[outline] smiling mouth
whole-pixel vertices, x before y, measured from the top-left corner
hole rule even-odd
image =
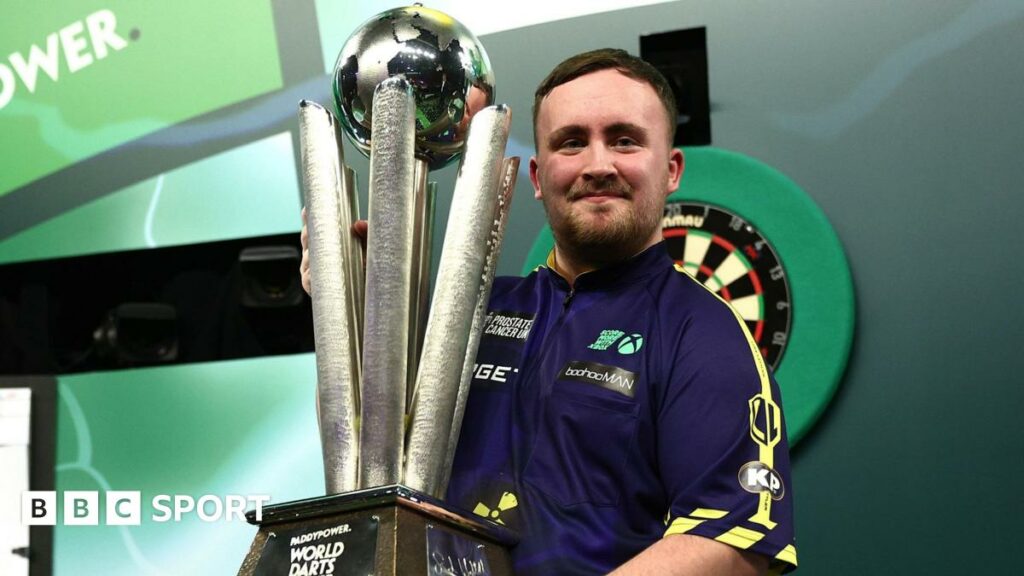
[[[624,186],[618,186],[604,187],[597,189],[587,186],[580,186],[582,187],[572,189],[568,195],[571,202],[579,201],[602,202],[618,199],[628,200],[632,195],[630,190]]]
[[[575,200],[596,203],[601,203],[619,199],[625,199],[624,196],[613,194],[587,194],[579,197]]]

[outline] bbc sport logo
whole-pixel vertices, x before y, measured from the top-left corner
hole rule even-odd
[[[56,525],[60,511],[64,526],[95,526],[100,524],[102,511],[102,524],[114,526],[141,525],[143,517],[143,500],[141,491],[66,491],[62,493],[61,510],[58,510],[58,494],[54,491],[27,491],[22,493],[21,514],[23,525]],[[245,513],[248,508],[253,507],[256,521],[261,521],[263,507],[271,498],[267,495],[204,495],[197,498],[189,495],[158,494],[149,500],[150,508],[147,518],[153,522],[179,522],[193,516],[204,522],[216,522],[245,521]],[[101,493],[103,497],[102,508],[100,500]]]

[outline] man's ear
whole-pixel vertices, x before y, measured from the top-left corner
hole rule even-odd
[[[677,148],[672,148],[668,159],[669,163],[668,178],[666,190],[666,197],[675,191],[678,187],[685,168],[685,158],[683,152]]]
[[[542,199],[541,188],[539,183],[538,168],[539,170],[536,156],[531,156],[529,163],[529,176],[534,189],[534,198],[538,200]]]

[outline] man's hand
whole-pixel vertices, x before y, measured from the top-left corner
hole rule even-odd
[[[300,265],[300,271],[301,281],[303,288],[307,294],[311,295],[311,278],[309,248],[308,244],[309,240],[307,214],[307,209],[303,207],[301,214],[303,224],[300,237],[302,249],[302,257]],[[368,224],[366,220],[358,220],[352,225],[350,233],[358,239],[365,255],[367,238]]]

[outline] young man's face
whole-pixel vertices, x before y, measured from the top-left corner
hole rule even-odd
[[[588,74],[556,87],[541,102],[536,124],[537,156],[531,159],[530,172],[536,198],[542,200],[559,249],[592,263],[611,262],[632,256],[660,240],[664,200],[678,185],[683,168],[683,155],[669,145],[667,115],[655,91],[649,84],[631,79],[612,68]]]

